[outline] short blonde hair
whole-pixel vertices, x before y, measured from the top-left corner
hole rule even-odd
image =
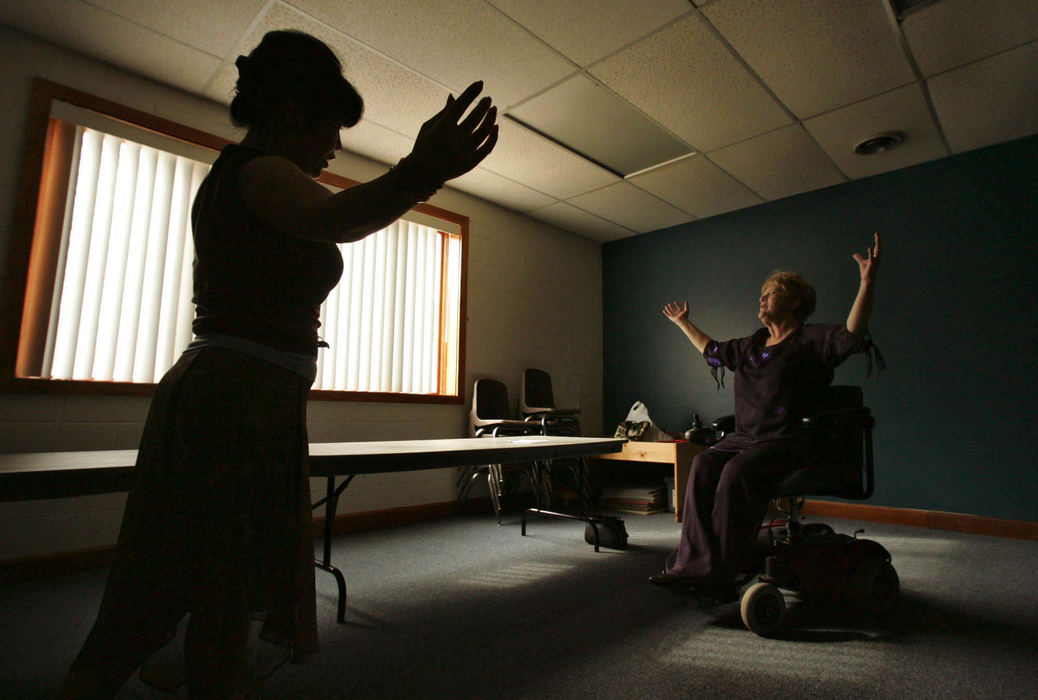
[[[816,307],[816,292],[812,285],[805,280],[802,276],[794,272],[788,271],[776,270],[762,283],[762,289],[772,283],[791,296],[796,304],[794,313],[800,323],[804,323],[809,316],[813,313]]]

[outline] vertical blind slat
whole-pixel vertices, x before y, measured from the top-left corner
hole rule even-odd
[[[77,341],[90,245],[90,225],[93,218],[93,210],[101,157],[101,135],[83,130],[80,135],[81,151],[80,167],[78,174],[75,200],[73,205],[68,254],[66,261],[63,290],[57,325],[54,370],[60,378],[71,378],[73,374]]]
[[[129,241],[123,290],[124,297],[120,317],[113,376],[116,381],[132,381],[134,362],[137,350],[137,343],[147,244],[147,225],[150,215],[157,154],[155,149],[141,146],[133,198],[133,213],[130,225]]]
[[[60,308],[64,285],[70,235],[72,226],[74,203],[77,189],[82,149],[81,141],[82,127],[78,125],[74,131],[72,156],[70,162],[69,185],[62,224],[61,239],[59,246],[52,299],[43,360],[41,366],[41,377],[51,377],[54,359]]]
[[[405,300],[406,296],[406,278],[408,247],[407,227],[401,222],[397,222],[394,226],[394,231],[397,241],[397,256],[395,260],[394,285],[394,305],[392,309],[392,316],[394,324],[394,331],[393,335],[395,340],[392,352],[392,367],[391,390],[397,392],[403,391],[404,330],[406,314]]]
[[[138,324],[137,354],[134,362],[133,378],[134,382],[150,382],[157,373],[155,361],[159,323],[159,307],[161,300],[162,271],[168,233],[168,224],[173,182],[173,156],[167,153],[160,153],[157,158],[151,211],[149,217],[143,283],[142,302]]]
[[[132,191],[138,175],[137,169],[139,145],[127,142],[118,144],[115,183],[112,201],[125,203],[125,206],[113,206],[110,218],[109,245],[104,268],[98,314],[97,340],[91,377],[96,380],[111,381],[114,377],[116,348],[123,303],[126,298],[123,289],[129,251],[130,229],[133,213],[133,202]]]

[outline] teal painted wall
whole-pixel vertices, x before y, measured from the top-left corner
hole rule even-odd
[[[732,410],[731,384],[718,391],[701,356],[660,311],[668,300],[689,301],[691,319],[716,340],[751,334],[759,325],[756,313],[760,282],[775,268],[797,270],[814,284],[820,298],[812,322],[843,323],[857,288],[857,267],[850,255],[865,249],[876,229],[884,235],[884,254],[871,330],[889,365],[883,374],[866,379],[863,356],[852,357],[837,372],[836,383],[861,383],[878,424],[874,436],[877,485],[872,504],[1038,521],[1038,258],[1038,136],[1028,138],[607,244],[603,248],[604,347],[604,430],[611,431],[636,399],[646,403],[655,421],[667,431],[686,430],[695,411],[707,421]]]

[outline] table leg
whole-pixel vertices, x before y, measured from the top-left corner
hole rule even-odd
[[[331,563],[331,540],[334,521],[339,497],[355,476],[351,474],[336,489],[334,476],[327,476],[326,497],[314,504],[314,510],[324,504],[325,514],[323,532],[323,558],[314,560],[315,567],[332,574],[338,587],[337,622],[345,625],[345,614],[347,594],[346,582],[343,573]]]

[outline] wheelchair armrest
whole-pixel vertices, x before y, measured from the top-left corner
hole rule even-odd
[[[725,415],[718,418],[712,423],[713,430],[726,434],[729,433],[734,432],[736,423],[735,422],[735,416],[730,414],[731,415]]]

